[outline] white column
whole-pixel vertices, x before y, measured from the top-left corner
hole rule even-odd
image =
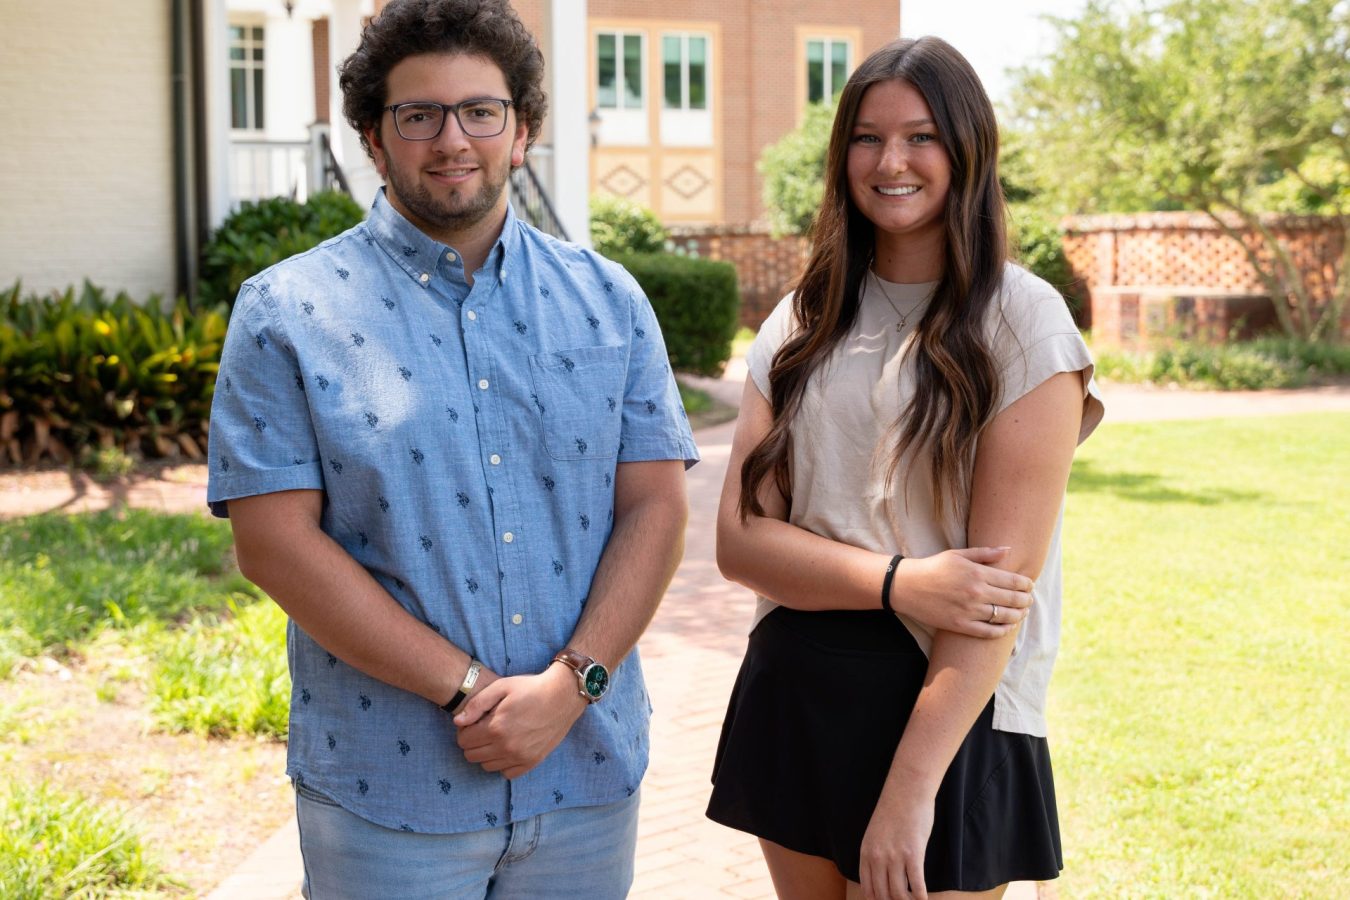
[[[201,114],[205,116],[206,164],[206,178],[209,192],[208,209],[204,211],[213,232],[230,212],[231,194],[231,151],[230,138],[231,108],[228,51],[229,42],[227,13],[225,0],[211,0],[203,5],[203,25],[205,85],[206,99]]]
[[[368,207],[383,182],[360,143],[359,136],[347,123],[342,111],[342,97],[335,68],[358,47],[360,40],[362,17],[371,15],[373,8],[372,0],[333,0],[329,26],[330,64],[333,68],[330,79],[331,89],[330,115],[332,143],[334,154],[346,177],[354,199],[364,207]]]
[[[553,143],[553,202],[558,216],[572,241],[590,247],[588,202],[590,177],[590,145],[587,101],[587,0],[551,0],[548,55],[549,63],[547,91],[550,99]]]

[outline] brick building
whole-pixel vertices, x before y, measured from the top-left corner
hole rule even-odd
[[[623,195],[653,209],[666,224],[745,225],[763,218],[760,182],[755,166],[762,149],[798,124],[807,104],[834,95],[861,59],[899,34],[899,0],[862,0],[849,4],[816,0],[691,0],[671,7],[638,0],[588,0],[586,7],[586,107],[594,140],[588,177],[591,193]],[[516,9],[547,50],[549,26],[545,0],[515,0]]]

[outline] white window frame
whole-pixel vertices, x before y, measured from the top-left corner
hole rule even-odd
[[[651,87],[648,76],[649,56],[650,48],[646,31],[632,28],[607,28],[593,30],[592,45],[595,51],[594,61],[595,69],[593,84],[596,111],[600,119],[597,135],[597,144],[609,146],[646,146],[649,142],[649,116],[648,105],[651,101]],[[615,64],[615,106],[605,106],[600,103],[600,68],[599,41],[604,36],[614,37],[616,55]],[[629,37],[636,37],[639,42],[639,70],[638,84],[640,92],[639,104],[632,104],[625,94],[625,39]]]
[[[258,135],[265,132],[267,107],[266,100],[266,67],[267,59],[265,23],[257,20],[231,20],[228,24],[230,30],[227,57],[229,69],[229,84],[231,108],[231,131],[236,134]],[[244,127],[235,126],[234,85],[234,74],[237,70],[244,72]],[[243,49],[243,59],[237,60],[232,57],[235,49]],[[233,33],[235,27],[243,30],[243,38],[238,40]],[[261,58],[255,58],[255,50],[262,54]]]
[[[661,84],[660,128],[661,142],[664,146],[681,147],[711,147],[714,142],[713,113],[713,35],[705,31],[689,30],[662,31],[660,35],[661,56],[660,60]],[[704,43],[704,108],[691,108],[689,104],[690,87],[689,74],[689,43],[691,38],[703,39]],[[679,39],[680,57],[680,106],[667,106],[665,42],[667,38]]]
[[[662,57],[661,56],[662,90],[662,109],[702,113],[710,110],[712,95],[711,61],[712,57],[712,35],[698,31],[666,31],[661,33]],[[703,76],[704,104],[702,108],[693,108],[690,104],[690,56],[689,47],[691,39],[701,39],[704,43],[704,69]],[[680,101],[678,105],[669,105],[666,93],[666,69],[668,62],[665,56],[665,41],[668,37],[679,40],[680,84]]]
[[[646,74],[648,49],[646,32],[632,29],[599,29],[594,32],[596,52],[596,71],[595,88],[598,108],[602,110],[624,112],[645,111],[650,93],[648,88]],[[615,40],[615,106],[605,106],[600,103],[599,96],[600,87],[599,80],[599,39],[604,36],[612,36]],[[637,37],[639,41],[639,76],[638,83],[641,95],[637,104],[631,105],[626,95],[625,46],[627,37]]]
[[[854,59],[853,42],[844,36],[807,36],[803,48],[803,62],[806,67],[805,78],[805,103],[832,103],[837,94],[843,87],[843,82],[836,87],[833,83],[833,47],[841,44],[845,49],[845,82],[852,72]],[[814,101],[810,95],[810,43],[822,43],[822,81],[823,97]]]

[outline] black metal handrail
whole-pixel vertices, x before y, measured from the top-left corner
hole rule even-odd
[[[350,196],[351,191],[344,172],[334,155],[327,133],[320,133],[319,135],[322,151],[324,155],[324,187],[328,188],[335,185],[344,193]]]
[[[548,195],[534,170],[527,159],[523,165],[513,171],[510,177],[511,197],[518,214],[533,226],[566,241],[571,240],[555,211]]]

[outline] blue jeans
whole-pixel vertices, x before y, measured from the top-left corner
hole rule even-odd
[[[598,900],[623,900],[632,885],[640,793],[606,806],[562,809],[500,827],[459,834],[423,834],[403,832],[370,823],[310,789],[297,787],[297,814],[304,867],[303,895],[314,900],[381,898],[456,900],[532,900],[563,895]]]

